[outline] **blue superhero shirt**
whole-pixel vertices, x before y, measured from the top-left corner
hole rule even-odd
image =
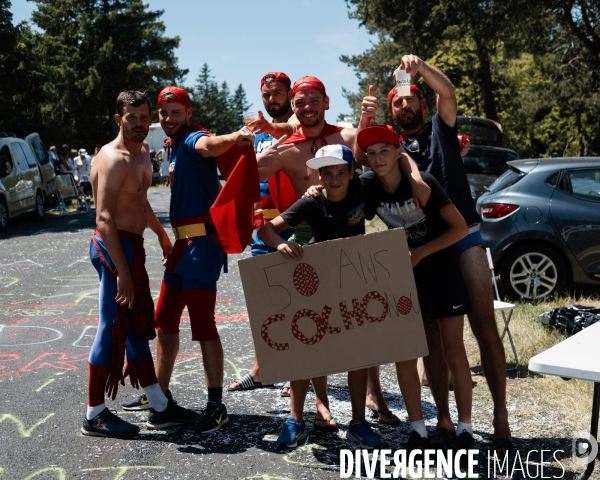
[[[213,204],[219,193],[219,182],[217,174],[217,166],[215,158],[201,156],[195,149],[195,145],[199,138],[208,134],[202,132],[188,132],[171,145],[171,162],[175,162],[170,207],[170,218],[171,222],[183,219],[183,218],[209,215],[209,209]]]

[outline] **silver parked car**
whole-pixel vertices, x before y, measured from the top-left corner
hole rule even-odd
[[[34,154],[28,143],[24,140],[12,137],[1,137],[0,142],[0,231],[6,230],[10,219],[25,213],[32,213],[35,218],[41,221],[44,217],[44,187],[42,177]]]
[[[483,219],[481,230],[485,246],[490,248],[496,272],[500,274],[501,284],[506,295],[511,298],[539,299],[570,287],[574,284],[584,284],[600,287],[600,157],[591,158],[557,158],[508,161],[509,169],[492,184],[489,190],[477,200],[477,208]]]

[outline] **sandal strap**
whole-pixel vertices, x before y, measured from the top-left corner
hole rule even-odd
[[[253,379],[250,374],[246,374],[236,381],[240,386],[243,389],[248,390],[246,389],[251,389],[255,387],[255,383]]]

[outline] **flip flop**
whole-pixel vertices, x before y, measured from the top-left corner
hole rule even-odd
[[[447,447],[455,436],[455,432],[450,432],[449,430],[440,427],[430,432],[428,436],[429,436],[430,445],[434,448],[438,449]],[[443,440],[442,442],[432,441],[433,438],[440,438]]]
[[[335,422],[332,426],[331,421],[336,422],[333,416],[330,415],[328,419],[320,418],[315,418],[314,423],[314,429],[319,431],[332,432],[337,431],[338,427]],[[321,425],[317,424],[321,421]]]
[[[250,374],[246,374],[234,382],[239,385],[236,387],[228,387],[228,391],[232,392],[237,391],[247,391],[256,389],[261,388],[266,388],[274,386],[272,385],[264,385],[260,382],[254,381]]]
[[[283,390],[287,388],[289,391],[291,387],[290,382],[286,382],[283,386],[281,392],[281,397],[290,397],[290,393],[283,393]]]
[[[510,456],[513,452],[513,444],[512,440],[509,440],[505,438],[497,437],[492,440],[489,450],[491,453],[496,452],[500,449],[506,449]]]
[[[371,409],[372,414],[373,418],[378,418],[378,423],[388,425],[397,425],[401,422],[397,417],[394,419],[395,415],[391,411],[387,410],[388,411],[382,410],[377,410]],[[379,418],[381,414],[385,419]]]

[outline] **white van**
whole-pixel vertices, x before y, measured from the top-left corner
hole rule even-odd
[[[164,148],[164,139],[168,138],[161,126],[160,123],[153,123],[150,127],[149,132],[145,140],[149,144],[149,148],[157,152]]]
[[[33,133],[24,138],[29,145],[34,153],[40,170],[44,189],[44,204],[57,190],[57,186],[55,170],[53,163],[50,159],[49,153],[42,141],[38,133]]]

